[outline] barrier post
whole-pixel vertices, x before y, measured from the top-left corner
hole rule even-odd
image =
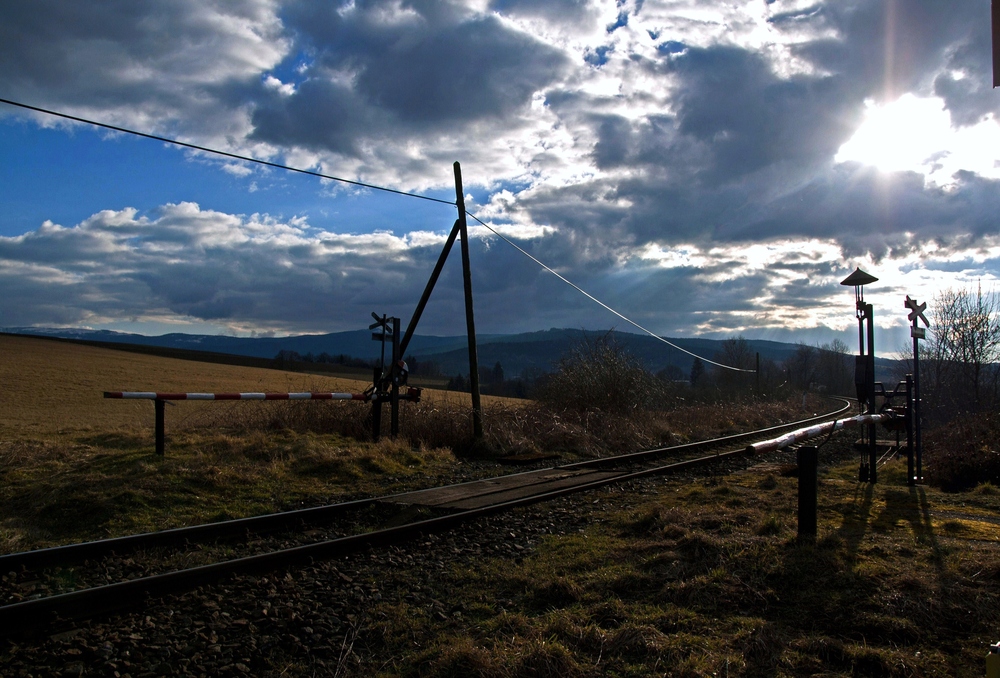
[[[155,453],[161,457],[165,456],[165,427],[164,423],[165,417],[165,400],[158,398],[154,399],[155,423]]]
[[[816,537],[817,531],[818,459],[818,448],[814,446],[805,446],[797,449],[798,475],[798,539],[812,539]]]

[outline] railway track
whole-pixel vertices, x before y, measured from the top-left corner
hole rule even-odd
[[[823,415],[760,430],[698,442],[561,465],[488,479],[295,511],[0,556],[0,572],[5,576],[0,591],[0,632],[8,637],[57,628],[76,621],[141,606],[151,598],[193,589],[235,574],[257,574],[345,555],[449,530],[463,523],[511,509],[646,476],[681,471],[745,454],[747,445],[791,430],[842,416],[852,405],[845,399],[839,408]]]

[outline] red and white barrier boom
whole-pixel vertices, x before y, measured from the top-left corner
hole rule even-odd
[[[377,403],[391,399],[391,394],[372,391],[367,393],[303,392],[273,393],[259,392],[216,393],[179,393],[123,391],[119,392],[104,392],[104,399],[123,399],[150,400],[154,401],[155,423],[155,446],[157,455],[163,456],[165,452],[164,415],[164,401],[186,400],[201,401],[226,401],[249,400],[279,401],[292,400],[347,400]],[[421,395],[421,388],[407,388],[406,394],[398,394],[397,400],[405,400],[419,403]]]
[[[752,444],[746,448],[747,452],[756,453],[768,452],[785,448],[792,444],[820,436],[849,426],[873,424],[884,422],[892,417],[888,414],[866,414],[838,420],[796,430],[774,439]]]
[[[254,392],[240,393],[171,393],[149,392],[105,392],[103,397],[115,399],[179,400],[354,400],[367,401],[371,398],[364,394],[320,392],[258,393]]]

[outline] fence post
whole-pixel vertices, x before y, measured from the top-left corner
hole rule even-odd
[[[797,449],[798,475],[798,539],[814,539],[817,533],[818,457],[818,448],[814,446],[805,446]]]
[[[165,415],[165,400],[158,398],[154,399],[155,421],[155,451],[158,456],[165,457],[165,427],[164,423]]]

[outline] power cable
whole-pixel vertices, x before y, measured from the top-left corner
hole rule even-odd
[[[207,153],[307,175],[374,190],[455,206],[456,202],[437,198],[329,175],[314,171],[291,167],[282,164],[219,150],[109,124],[46,109],[6,99],[0,98],[0,102],[13,106],[102,128],[162,142]]]
[[[458,206],[456,202],[352,180],[303,169],[211,148],[96,121],[3,98],[0,98],[1,103],[118,132],[132,135],[220,156],[257,164],[393,194],[420,199],[452,206]],[[704,362],[721,368],[744,373],[755,373],[756,371],[729,366],[698,355],[673,343],[642,326],[598,299],[567,279],[520,247],[473,214],[466,210],[466,214],[544,269],[591,300],[607,310],[655,339]]]
[[[691,356],[718,367],[738,372],[755,373],[756,371],[729,366],[706,358],[681,347],[654,333],[598,299],[545,264],[470,212],[466,211],[466,214],[544,269],[597,304],[655,339]]]

